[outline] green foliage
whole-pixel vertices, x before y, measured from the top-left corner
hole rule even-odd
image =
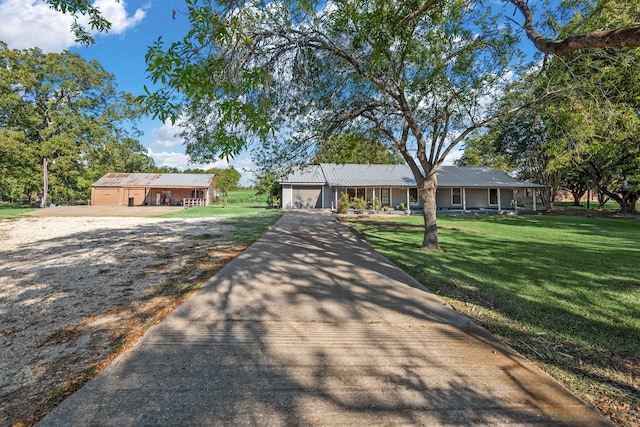
[[[637,49],[577,51],[561,58],[556,57],[546,60],[544,67],[522,77],[501,100],[501,108],[510,112],[492,123],[488,131],[468,140],[460,165],[487,165],[519,174],[520,178],[544,184],[543,201],[547,209],[551,209],[553,198],[561,185],[578,197],[589,187],[596,188],[601,200],[610,198],[618,202],[623,213],[633,211],[640,192],[640,174],[637,167],[640,161],[640,86],[637,71],[639,67],[640,54]],[[565,35],[578,31],[589,31],[631,22],[630,14],[637,17],[637,7],[604,1],[581,4],[581,13],[569,16],[553,24],[556,31]]]
[[[111,23],[102,16],[100,9],[91,4],[91,0],[46,0],[53,9],[69,15],[73,17],[74,21],[70,29],[72,33],[76,36],[76,41],[86,45],[93,45],[96,41],[89,31],[78,21],[87,19],[90,29],[100,32],[107,32],[111,27]]]
[[[364,199],[356,197],[352,199],[351,203],[354,207],[355,209],[361,213],[363,213],[367,208],[367,203]]]
[[[272,171],[265,170],[265,171],[258,173],[254,182],[254,187],[256,196],[262,196],[266,197],[266,204],[270,207],[276,207],[280,205],[282,194],[282,188],[278,180],[278,175]]]
[[[228,193],[233,190],[237,189],[241,174],[236,169],[231,166],[231,167],[225,169],[215,168],[209,170],[206,172],[214,174],[215,180],[215,184],[216,188],[220,191],[223,199],[223,203],[225,206],[228,202]]]
[[[17,218],[28,212],[33,210],[33,208],[26,207],[22,205],[10,204],[0,204],[0,219],[12,219]]]
[[[340,214],[347,214],[351,204],[350,201],[349,197],[347,193],[342,193],[339,200],[338,199],[337,212]]]
[[[152,167],[153,163],[135,137],[140,133],[134,126],[141,113],[132,96],[115,90],[114,78],[95,61],[87,62],[77,55],[67,52],[46,54],[38,49],[11,50],[0,42],[0,172],[0,200],[24,200],[32,204],[42,190],[45,158],[48,166],[50,200],[88,199],[90,184],[106,172],[147,170]]]
[[[450,300],[458,310],[472,316],[485,327],[531,359],[588,401],[606,404],[610,398],[616,411],[639,407],[640,398],[633,383],[634,356],[640,353],[640,340],[628,338],[640,336],[640,268],[638,264],[640,231],[637,220],[617,220],[544,215],[532,217],[466,217],[444,216],[439,218],[442,252],[425,252],[418,249],[422,236],[422,219],[417,217],[379,217],[350,223],[366,241],[433,291]]]
[[[349,164],[402,164],[404,161],[396,146],[391,145],[384,143],[377,139],[374,139],[361,132],[353,131],[347,131],[340,134],[330,135],[327,140],[319,143],[319,150],[310,163],[313,164],[326,163]]]
[[[618,202],[623,213],[633,211],[640,192],[640,175],[637,168],[640,162],[640,85],[636,71],[640,65],[640,54],[637,50],[594,51],[571,54],[562,61],[556,60],[548,65],[542,84],[559,92],[558,96],[553,97],[545,112],[546,122],[553,138],[553,144],[548,147],[553,160],[550,167],[571,178],[567,185],[583,184],[585,180],[602,193]]]
[[[481,7],[481,14],[465,1],[441,0],[411,21],[404,18],[423,4],[416,2],[394,3],[384,0],[348,0],[317,9],[310,3],[299,9],[300,3],[290,1],[235,5],[230,13],[215,13],[208,5],[198,6],[196,1],[188,2],[191,30],[182,41],[167,46],[160,40],[148,50],[147,58],[148,70],[153,82],[163,85],[140,99],[159,118],[174,118],[187,110],[184,134],[189,155],[196,160],[210,160],[221,155],[234,155],[252,141],[262,143],[262,151],[277,155],[260,163],[277,168],[280,164],[305,163],[312,159],[317,141],[331,141],[331,136],[349,128],[374,136],[354,158],[364,158],[380,151],[380,143],[387,144],[389,154],[400,153],[403,160],[411,165],[419,183],[431,177],[445,158],[466,135],[486,122],[490,113],[483,106],[483,100],[499,91],[516,60],[515,36],[491,9]],[[340,149],[337,156],[345,160],[349,144],[346,150]]]

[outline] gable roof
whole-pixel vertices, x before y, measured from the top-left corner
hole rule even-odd
[[[214,178],[214,174],[173,174],[151,173],[107,173],[92,185],[94,187],[150,187],[148,188],[159,187],[165,188],[174,187],[208,187]]]
[[[324,163],[298,169],[282,180],[280,184],[325,184],[331,187],[381,187],[412,188],[417,186],[416,181],[408,165],[329,164]],[[491,168],[481,167],[470,167],[442,166],[437,170],[438,187],[527,188],[538,188],[544,186],[527,182],[519,181],[505,173]]]
[[[384,165],[374,164],[370,165],[354,164],[322,164],[321,167],[325,175],[326,181],[330,187],[343,187],[364,186],[377,187],[381,186],[400,187],[416,187],[416,182],[410,169],[407,165]]]
[[[486,167],[469,167],[441,166],[437,172],[438,184],[439,187],[463,187],[468,188],[472,187],[511,188],[543,188],[543,185],[535,184],[528,182],[520,181],[508,175],[507,173]]]
[[[310,165],[303,167],[294,169],[286,178],[286,183],[293,184],[326,184],[326,179],[320,165]]]

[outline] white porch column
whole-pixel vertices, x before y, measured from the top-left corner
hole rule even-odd
[[[498,211],[501,211],[502,207],[501,206],[501,189],[499,188],[497,188],[497,197],[498,207]]]
[[[325,187],[326,186],[322,185],[321,190],[321,208],[324,209],[325,207],[324,203],[325,199],[324,198]]]
[[[373,187],[372,190],[372,207],[375,212],[376,204],[376,194],[375,187]]]
[[[536,211],[537,211],[536,202],[536,188],[532,189],[533,199],[533,210]]]
[[[336,187],[334,191],[336,192],[334,193],[335,199],[335,205],[334,209],[337,211],[338,201],[338,188]]]
[[[410,190],[411,189],[407,188],[407,193],[406,191],[407,197],[406,210],[410,215]]]
[[[463,212],[466,212],[466,188],[463,187],[462,190],[462,200]]]

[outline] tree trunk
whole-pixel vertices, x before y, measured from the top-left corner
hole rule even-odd
[[[422,246],[422,249],[435,251],[439,249],[438,236],[436,218],[436,201],[437,179],[435,171],[434,171],[424,179],[421,189],[421,196],[423,203],[424,229],[424,234]]]
[[[585,190],[573,190],[572,192],[573,200],[574,198],[573,206],[581,206],[581,199],[585,193],[587,191]]]

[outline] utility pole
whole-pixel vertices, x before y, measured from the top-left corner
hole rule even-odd
[[[48,181],[48,164],[47,159],[45,156],[43,159],[43,192],[41,202],[41,208],[46,208],[47,206]]]
[[[41,202],[41,208],[46,208],[47,206],[48,192],[48,166],[49,162],[47,158],[45,156],[43,159],[43,192]],[[55,160],[54,159],[51,163],[51,164],[55,164]]]

